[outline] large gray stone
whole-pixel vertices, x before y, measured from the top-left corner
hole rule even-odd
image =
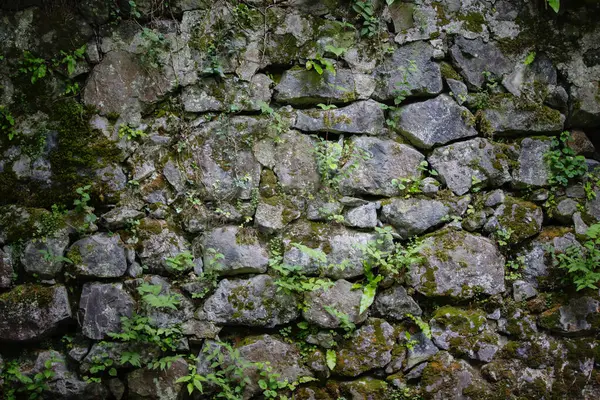
[[[293,295],[280,291],[271,277],[267,275],[259,275],[248,279],[224,279],[220,281],[215,293],[206,300],[203,307],[207,320],[217,324],[230,325],[239,325],[263,327],[272,327],[291,322],[298,317],[297,301]]]
[[[189,250],[190,246],[180,232],[177,227],[169,224],[165,221],[146,218],[139,223],[138,230],[139,241],[137,249],[137,253],[142,264],[149,268],[150,272],[157,273],[165,273],[176,272],[167,263],[165,259],[175,257]]]
[[[482,311],[476,309],[472,310],[464,310],[450,306],[446,306],[436,310],[430,323],[432,338],[437,347],[443,350],[447,350],[457,355],[465,355],[471,359],[485,362],[489,362],[500,348],[499,343],[499,336],[487,325],[486,314]]]
[[[136,400],[176,400],[181,398],[182,393],[187,391],[185,388],[185,383],[181,382],[177,383],[177,380],[189,374],[188,364],[183,358],[179,357],[173,361],[170,367],[164,370],[156,369],[152,369],[147,367],[134,370],[127,375],[128,391],[128,398]]]
[[[407,318],[408,313],[415,316],[420,316],[422,311],[418,304],[407,293],[404,287],[397,285],[378,293],[375,299],[374,307],[378,315],[383,318],[398,321],[400,321]]]
[[[397,111],[391,113],[391,118],[397,120],[397,129],[400,134],[405,137],[415,146],[419,148],[428,149],[438,145],[442,145],[457,140],[475,136],[479,133],[474,129],[475,118],[467,108],[459,106],[452,98],[446,95],[441,95],[433,99],[400,107]]]
[[[63,231],[63,235],[30,240],[26,245],[20,260],[26,272],[37,276],[41,279],[52,279],[62,270],[64,263],[63,259],[65,250],[69,243],[69,238],[67,233]]]
[[[518,165],[513,171],[513,185],[518,188],[547,186],[551,173],[546,159],[546,155],[551,148],[551,142],[550,138],[546,139],[536,138],[526,138],[520,143]]]
[[[253,117],[239,117],[218,120],[200,125],[193,133],[194,137],[185,158],[183,170],[188,180],[204,188],[202,194],[207,199],[222,201],[231,201],[239,198],[245,200],[251,199],[253,190],[257,188],[260,180],[261,166],[251,150],[251,144],[258,134],[266,135],[266,129],[267,120]],[[265,129],[261,133],[260,128]]]
[[[563,130],[565,120],[565,116],[558,111],[544,105],[533,103],[528,103],[524,100],[520,99],[508,94],[500,94],[490,99],[490,106],[482,110],[480,121],[480,129],[489,135],[495,135],[500,136],[507,135],[542,133],[556,133]]]
[[[110,235],[102,233],[84,238],[74,243],[69,250],[68,257],[73,261],[75,270],[78,275],[86,277],[105,278],[118,277],[124,275],[127,269],[127,263],[124,246],[120,239],[119,235]]]
[[[254,146],[254,151],[256,159],[264,166],[272,169],[283,189],[287,191],[299,190],[312,191],[318,189],[320,182],[320,178],[314,152],[315,144],[315,140],[307,135],[304,135],[296,131],[289,131],[281,135],[279,143],[277,143],[271,138],[259,141]]]
[[[92,400],[97,399],[102,400],[111,398],[106,388],[98,382],[85,381],[79,378],[77,372],[70,370],[68,361],[64,355],[54,350],[45,350],[38,353],[37,357],[31,370],[27,371],[27,375],[33,376],[39,373],[43,374],[47,370],[49,364],[53,374],[46,383],[44,391],[45,396],[56,399],[73,400],[79,399],[84,400]]]
[[[306,308],[303,312],[303,316],[306,321],[324,328],[334,329],[340,327],[340,320],[334,315],[328,311],[325,307],[330,307],[334,310],[347,315],[351,322],[357,324],[366,320],[367,316],[366,312],[359,315],[360,307],[360,302],[362,295],[362,290],[353,290],[353,284],[341,278],[331,287],[327,289],[320,289],[306,293]]]
[[[202,245],[204,252],[204,263],[206,270],[216,272],[220,275],[230,275],[250,273],[265,273],[268,265],[268,253],[265,246],[261,244],[255,231],[250,228],[240,228],[237,226],[225,226],[227,227],[216,228],[206,233]],[[212,262],[215,252],[224,255],[222,259]]]
[[[304,274],[311,275],[321,275],[337,279],[342,278],[346,279],[358,277],[364,274],[364,249],[368,243],[376,240],[377,236],[372,233],[360,232],[328,224],[308,223],[297,223],[284,235],[284,242],[286,246],[284,257],[284,262],[290,265],[301,266]],[[322,250],[326,255],[326,262],[321,262],[310,257],[299,249],[291,245],[291,243],[300,243],[310,248]]]
[[[273,374],[278,374],[278,381],[286,380],[293,383],[302,377],[313,377],[312,373],[303,363],[302,357],[299,350],[296,345],[284,342],[270,335],[255,336],[247,337],[237,349],[242,357],[246,360],[252,363],[269,363]],[[261,370],[255,366],[244,369],[244,375],[250,378],[250,382],[244,389],[244,398],[249,397],[262,392],[258,384],[258,380],[262,379]]]
[[[566,304],[552,308],[542,313],[538,319],[538,325],[544,328],[560,334],[572,334],[597,333],[600,329],[600,302],[594,298],[585,296],[572,299]]]
[[[453,62],[459,69],[460,74],[464,77],[470,87],[476,89],[481,89],[487,80],[483,73],[486,72],[490,73],[490,78],[495,79],[500,79],[511,70],[511,66],[508,60],[496,46],[493,42],[485,43],[482,38],[468,39],[462,36],[457,36],[452,47],[450,49],[450,54]]]
[[[563,252],[567,249],[574,246],[582,249],[574,234],[564,227],[562,231],[557,232],[555,228],[550,227],[542,230],[539,236],[518,251],[517,257],[523,257],[523,265],[522,278],[526,281],[538,286],[539,285],[543,286],[546,284],[552,285],[554,282],[547,282],[553,268],[552,252]]]
[[[571,85],[571,95],[574,105],[572,120],[572,122],[575,126],[587,128],[592,128],[600,126],[600,101],[598,97],[598,81],[588,81],[575,85]]]
[[[384,128],[385,120],[383,105],[372,100],[358,101],[345,107],[326,110],[314,110],[298,111],[296,119],[293,127],[302,131],[313,132],[324,132],[377,135],[381,134]]]
[[[10,287],[13,279],[14,270],[13,267],[13,261],[11,253],[12,253],[9,248],[5,248],[4,250],[0,249],[0,288],[4,289]]]
[[[407,371],[411,369],[415,366],[428,360],[440,351],[439,350],[430,338],[429,338],[422,332],[412,335],[410,339],[416,341],[417,343],[407,349],[406,364],[404,370]]]
[[[218,112],[242,110],[243,111],[259,111],[261,108],[261,103],[270,103],[271,95],[270,85],[273,83],[270,78],[263,74],[258,74],[251,78],[250,82],[242,81],[237,78],[227,78],[223,79],[211,78],[206,78],[199,81],[196,85],[185,87],[181,95],[183,104],[185,111],[194,112]]]
[[[488,220],[484,227],[485,230],[490,233],[496,233],[500,231],[506,232],[507,236],[502,238],[509,244],[516,244],[535,235],[541,231],[543,219],[543,213],[542,209],[533,203],[516,198],[507,196],[503,203],[497,207],[493,214]]]
[[[175,82],[167,78],[158,71],[148,74],[135,55],[126,51],[118,50],[107,53],[101,62],[92,71],[83,92],[83,100],[85,104],[96,107],[105,115],[111,113],[126,115],[134,115],[140,113],[149,104],[157,102],[168,92],[174,89]]]
[[[372,318],[364,325],[352,334],[350,338],[343,342],[336,352],[337,362],[333,372],[346,377],[355,377],[363,373],[376,368],[382,368],[390,362],[392,357],[391,351],[395,342],[394,328],[388,323],[382,319]]]
[[[503,86],[514,96],[528,98],[536,101],[543,102],[556,87],[557,83],[557,72],[551,60],[544,54],[536,54],[533,62],[528,65],[519,60],[510,74],[506,75],[502,81]]]
[[[447,351],[440,351],[429,360],[429,362],[422,372],[423,377],[421,382],[426,398],[437,399],[467,399],[472,397],[470,395],[473,389],[484,398],[492,398],[495,393],[482,378],[478,370],[471,366],[467,361],[453,358]]]
[[[151,325],[158,328],[166,328],[183,324],[193,318],[194,310],[194,306],[191,300],[184,296],[180,290],[173,287],[168,280],[160,276],[154,275],[146,275],[141,279],[137,279],[136,284],[147,284],[160,287],[159,296],[168,296],[177,299],[176,309],[164,307],[156,307],[143,301],[138,309],[138,313],[149,317]]]
[[[61,323],[68,321],[71,317],[71,310],[66,287],[59,285],[49,287],[27,284],[17,286],[10,291],[0,295],[0,334],[0,340],[11,341],[27,341],[40,340],[57,329]]]
[[[392,184],[392,180],[404,178],[420,179],[422,172],[417,168],[424,159],[423,155],[411,147],[389,139],[385,140],[371,137],[353,137],[351,142],[354,150],[353,154],[343,167],[341,173],[344,177],[340,183],[340,192],[345,195],[353,196],[370,195],[394,196],[399,194],[399,189]]]
[[[440,201],[431,199],[409,198],[394,198],[388,203],[383,205],[381,216],[382,221],[389,223],[395,228],[402,239],[407,239],[413,236],[418,235],[443,223],[443,222],[450,212],[450,208]]]
[[[321,76],[315,70],[297,69],[292,69],[284,72],[279,83],[276,87],[275,101],[282,103],[296,105],[305,105],[323,103],[346,103],[358,100],[367,100],[371,95],[375,87],[375,82],[372,76],[359,73],[354,73],[348,69],[337,69],[335,74],[325,71]]]
[[[512,180],[509,170],[509,164],[510,150],[508,146],[491,142],[482,138],[477,138],[466,141],[452,144],[435,149],[428,159],[429,163],[439,174],[441,180],[457,195],[462,195],[468,192],[473,186],[474,182],[478,181],[477,188],[490,187],[498,187]]]
[[[81,331],[83,335],[91,339],[100,340],[107,338],[109,333],[120,333],[121,321],[121,317],[131,317],[133,313],[135,303],[132,297],[122,288],[122,284],[102,283],[91,282],[84,285],[79,303],[79,318],[81,326]]]
[[[493,241],[485,237],[447,228],[429,235],[423,240],[420,255],[424,258],[421,262],[411,266],[409,273],[409,280],[417,291],[427,296],[448,296],[461,299],[468,299],[478,293],[492,295],[505,292],[504,275],[504,258]]]
[[[382,63],[376,68],[375,73],[377,84],[373,97],[380,101],[389,101],[400,95],[405,97],[416,96],[432,96],[440,93],[443,88],[441,71],[438,63],[433,60],[433,47],[425,41],[417,41],[396,48],[390,57],[386,57]]]
[[[360,228],[373,228],[377,226],[378,222],[377,215],[377,211],[380,207],[379,203],[372,202],[347,210],[344,214],[344,223],[346,226]]]

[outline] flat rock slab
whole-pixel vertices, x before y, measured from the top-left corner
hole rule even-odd
[[[293,127],[302,131],[311,132],[326,132],[376,135],[381,134],[384,128],[385,120],[384,112],[381,104],[371,100],[359,101],[345,107],[326,110],[316,110],[298,111],[295,123]]]

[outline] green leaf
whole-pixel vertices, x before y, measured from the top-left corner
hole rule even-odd
[[[330,370],[334,369],[337,363],[337,358],[335,350],[331,349],[327,349],[326,355],[326,359],[327,365]]]
[[[546,0],[548,1],[548,5],[556,12],[554,13],[558,13],[560,8],[560,0]]]
[[[365,312],[371,305],[373,303],[377,288],[377,285],[380,279],[375,279],[363,288],[363,292],[360,303],[360,308],[359,313],[361,314]],[[382,278],[379,275],[378,278]]]
[[[117,376],[117,370],[115,368],[111,368],[109,371],[109,375],[114,377]]]
[[[535,59],[536,55],[536,52],[532,52],[534,51],[530,52],[529,52],[526,58],[523,63],[524,65],[528,65],[532,64]]]

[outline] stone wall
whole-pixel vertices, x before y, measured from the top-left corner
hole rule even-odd
[[[541,1],[416,0],[374,3],[373,16],[359,14],[356,1],[320,1],[86,0],[0,3],[0,372],[1,398],[94,399],[276,398],[319,399],[600,399],[599,357],[600,295],[597,289],[576,290],[572,274],[558,267],[560,255],[584,249],[587,229],[600,221],[600,175],[595,147],[600,123],[600,35],[594,2],[570,2],[556,14]]]

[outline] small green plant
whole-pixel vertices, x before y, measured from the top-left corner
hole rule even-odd
[[[536,55],[536,52],[532,51],[533,52],[529,52],[524,61],[523,64],[527,66],[528,65],[532,64],[535,59]]]
[[[61,65],[65,66],[67,70],[68,75],[71,76],[75,71],[76,65],[79,60],[84,60],[84,56],[88,45],[84,45],[70,53],[68,53],[62,50],[60,52],[60,58],[58,60],[54,60],[54,66],[57,67]]]
[[[119,138],[125,138],[128,140],[132,140],[143,137],[147,136],[147,135],[144,131],[139,129],[135,129],[126,124],[121,124],[118,130],[118,134]]]
[[[505,268],[505,278],[510,281],[521,279],[525,263],[525,256],[519,256],[512,260],[507,260]]]
[[[326,110],[336,109],[337,107],[336,105],[330,104],[332,105],[328,105],[321,103],[320,103],[316,106],[323,110],[328,111]]]
[[[174,257],[166,257],[165,262],[170,269],[177,272],[184,272],[189,270],[194,267],[194,256],[188,251],[180,253]]]
[[[192,363],[189,367],[189,374],[178,379],[176,383],[185,383],[189,394],[196,392],[203,393],[203,382],[219,388],[215,397],[231,400],[237,400],[241,399],[245,388],[250,382],[246,370],[256,365],[244,359],[237,348],[233,348],[229,343],[219,342],[209,346],[204,346],[203,351],[205,360],[210,362],[211,366],[214,371],[205,375],[198,374],[196,367],[195,359],[192,359]]]
[[[111,338],[125,342],[132,343],[137,343],[148,344],[156,347],[163,351],[175,352],[183,336],[181,331],[178,326],[174,326],[163,328],[157,328],[152,325],[150,318],[135,314],[131,317],[121,317],[121,333],[108,333]]]
[[[499,246],[504,247],[508,245],[514,231],[512,228],[501,228],[503,229],[499,229],[494,232],[494,236]]]
[[[361,36],[372,37],[377,33],[379,26],[379,22],[378,18],[374,14],[374,8],[372,3],[370,0],[362,1],[352,0],[352,9],[359,15],[362,20],[362,25],[360,31]]]
[[[552,8],[555,13],[558,13],[560,9],[560,0],[547,0],[548,5]]]
[[[275,143],[281,143],[281,136],[288,130],[288,125],[281,114],[277,112],[262,100],[259,104],[261,109],[261,113],[268,116],[270,120],[270,127],[274,128],[275,134],[275,138],[273,139]]]
[[[585,175],[587,168],[584,156],[576,155],[575,151],[567,144],[571,137],[570,132],[566,131],[561,133],[560,137],[552,139],[551,149],[544,155],[550,169],[550,173],[549,184],[554,185],[566,186],[574,179],[580,178]]]
[[[22,58],[19,62],[19,72],[26,75],[30,76],[30,80],[33,85],[39,80],[43,78],[47,75],[48,70],[46,60],[35,56],[29,51],[25,50]]]
[[[217,50],[216,45],[212,44],[208,47],[207,54],[209,59],[208,64],[203,70],[203,73],[210,76],[215,76],[219,78],[225,78],[224,71],[217,54]]]
[[[335,142],[326,140],[318,137],[314,148],[314,152],[321,181],[326,188],[332,189],[336,189],[339,185],[341,181],[350,175],[352,171],[358,167],[359,158],[366,161],[370,159],[371,155],[364,151],[354,148],[351,143],[344,145],[342,140]]]
[[[13,140],[18,133],[14,127],[15,123],[15,120],[13,116],[10,112],[6,106],[0,105],[0,131],[3,135],[7,136],[9,140]]]
[[[53,254],[50,250],[39,250],[40,254],[42,254],[44,258],[45,261],[52,263],[57,263],[64,262],[69,264],[73,264],[73,261],[70,259],[61,255],[57,255]]]
[[[471,175],[471,191],[475,193],[479,192],[481,190],[481,186],[479,185],[483,182],[479,178],[473,175],[472,177]]]
[[[81,89],[80,88],[79,83],[75,82],[73,83],[67,83],[65,87],[64,95],[66,96],[70,95],[74,96],[78,95]]]
[[[148,68],[157,69],[161,66],[160,54],[161,50],[166,48],[167,44],[163,34],[148,28],[144,27],[141,34],[142,39],[144,39],[142,46],[143,50],[140,55],[142,65]]]
[[[3,399],[10,400],[16,400],[22,398],[26,398],[31,400],[40,399],[44,396],[43,392],[48,390],[48,383],[55,375],[53,368],[53,364],[59,362],[56,358],[52,357],[44,362],[43,370],[31,376],[23,374],[19,367],[18,361],[7,362],[2,373],[0,373],[0,381],[5,381],[0,389],[0,394]]]
[[[165,308],[175,310],[177,310],[177,307],[180,303],[180,296],[176,294],[171,294],[161,295],[160,293],[163,289],[162,285],[153,285],[146,283],[142,283],[137,289],[138,293],[142,296],[142,300],[150,306],[154,308]]]
[[[324,50],[333,54],[338,58],[344,54],[348,49],[343,47],[337,47],[333,45],[329,44],[325,46]]]
[[[76,188],[76,192],[80,197],[74,200],[74,204],[76,211],[81,212],[85,214],[84,219],[83,229],[87,229],[97,220],[97,216],[94,213],[94,208],[87,204],[91,199],[90,193],[91,185],[87,185],[85,186]]]
[[[422,318],[418,316],[414,316],[413,314],[406,314],[406,316],[414,322],[428,339],[432,339],[431,329],[429,325],[429,324],[422,320]]]
[[[321,56],[316,56],[315,59],[308,60],[305,65],[306,70],[310,70],[314,69],[320,76],[326,71],[330,72],[333,75],[337,74],[335,68],[332,62],[326,59]]]
[[[569,279],[575,286],[577,291],[579,291],[587,288],[597,290],[597,285],[600,280],[600,224],[594,224],[589,227],[585,234],[587,239],[583,244],[583,249],[578,246],[571,246],[561,253],[554,252],[553,257],[554,263],[561,269],[566,271]]]
[[[335,350],[331,349],[327,349],[326,354],[326,361],[327,365],[330,370],[334,370],[335,367],[337,363],[337,356]]]
[[[349,315],[334,308],[330,306],[324,306],[323,308],[331,315],[336,318],[339,322],[340,327],[346,332],[345,337],[348,338],[356,330],[356,326],[351,320]]]

